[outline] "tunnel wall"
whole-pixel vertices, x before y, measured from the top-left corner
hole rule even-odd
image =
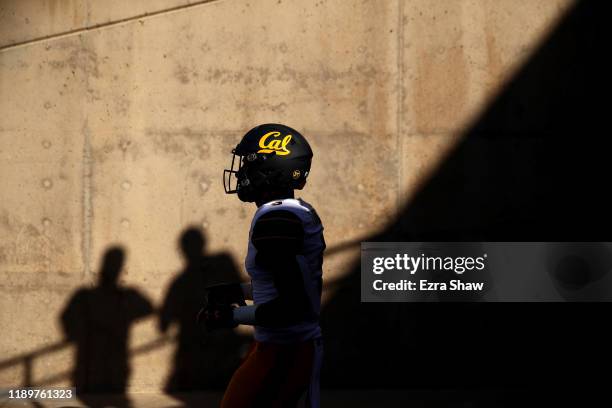
[[[0,329],[0,385],[69,383],[74,349],[57,347],[64,339],[60,317],[77,289],[97,286],[103,253],[112,245],[123,245],[128,256],[120,284],[135,288],[159,310],[171,284],[185,264],[178,240],[187,227],[194,226],[204,235],[208,254],[224,254],[240,265],[245,254],[246,235],[254,208],[224,194],[220,175],[231,159],[230,151],[246,131],[260,122],[281,122],[296,128],[308,138],[315,152],[312,174],[301,196],[316,207],[324,223],[329,252],[325,268],[326,283],[341,277],[358,254],[355,243],[387,226],[493,97],[571,6],[571,1],[462,0],[350,1],[229,0],[198,2],[162,0],[148,2],[31,0],[0,2]],[[159,342],[157,318],[152,313],[133,324],[129,342],[131,361],[130,390],[160,390],[171,370],[175,341]]]

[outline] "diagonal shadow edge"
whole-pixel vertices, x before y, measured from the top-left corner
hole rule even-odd
[[[609,241],[612,234],[612,200],[604,194],[609,168],[607,157],[612,143],[603,133],[608,115],[606,105],[609,63],[601,56],[606,44],[608,6],[603,2],[579,1],[491,103],[429,179],[400,212],[393,223],[368,239],[375,241]],[[610,358],[607,345],[612,339],[600,322],[610,310],[610,305],[579,304],[427,303],[364,304],[360,302],[360,266],[355,262],[346,277],[335,283],[337,290],[324,307],[322,319],[326,348],[323,382],[328,387],[440,388],[451,387],[538,387],[571,384],[575,387],[599,380],[588,364]]]

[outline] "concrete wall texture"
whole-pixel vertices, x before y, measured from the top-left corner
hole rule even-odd
[[[2,0],[0,10],[0,385],[67,384],[74,359],[72,346],[53,348],[64,339],[58,317],[77,288],[96,286],[103,251],[112,245],[122,245],[128,253],[121,284],[138,289],[157,308],[185,262],[177,243],[184,229],[195,225],[207,237],[207,253],[227,252],[239,266],[245,254],[247,229],[255,208],[224,194],[220,174],[229,163],[231,149],[248,129],[262,122],[282,122],[298,129],[311,141],[315,154],[310,182],[300,196],[314,204],[324,221],[329,249],[366,237],[389,223],[465,129],[571,5],[573,1],[483,0],[402,1],[298,0],[142,1]],[[162,389],[171,368],[174,342],[160,342],[154,314],[133,324],[130,339],[131,357],[130,389],[138,391]],[[342,275],[358,255],[358,245],[330,253],[326,260],[325,279],[329,282]],[[22,357],[32,352],[40,352],[29,363]]]

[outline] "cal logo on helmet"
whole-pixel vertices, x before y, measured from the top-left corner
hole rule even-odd
[[[285,191],[299,189],[304,187],[311,164],[313,153],[305,137],[298,131],[285,125],[276,123],[265,123],[257,126],[248,131],[232,151],[231,165],[229,169],[225,169],[223,175],[224,191],[229,194],[237,193],[239,199],[246,202],[255,202],[260,199],[265,191]]]
[[[257,153],[274,153],[281,156],[288,155],[292,152],[286,148],[291,140],[292,136],[293,135],[289,134],[280,139],[281,133],[277,131],[272,131],[265,134],[260,138],[259,143],[260,150],[257,151]]]

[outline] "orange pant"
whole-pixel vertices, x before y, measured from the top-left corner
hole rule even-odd
[[[226,390],[220,408],[253,408],[258,407],[277,408],[294,407],[306,391],[310,382],[314,356],[314,340],[293,344],[279,344],[255,342],[245,360],[234,374]]]

